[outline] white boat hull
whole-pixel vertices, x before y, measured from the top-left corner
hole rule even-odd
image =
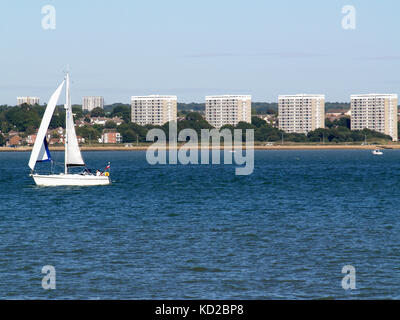
[[[39,186],[88,186],[109,185],[111,182],[108,176],[104,176],[84,175],[76,174],[72,174],[46,175],[33,174],[31,175],[35,182]]]

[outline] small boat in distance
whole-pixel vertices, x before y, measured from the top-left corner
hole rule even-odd
[[[383,155],[383,152],[381,150],[377,149],[376,149],[372,151],[372,154],[375,155]]]
[[[41,122],[30,158],[29,162],[29,166],[32,170],[30,175],[38,186],[84,186],[107,185],[111,183],[109,175],[110,164],[108,164],[103,173],[97,170],[96,175],[87,169],[81,154],[75,130],[70,95],[70,80],[68,72],[65,78],[50,98]],[[65,83],[66,85],[66,101],[65,106],[66,116],[65,141],[65,151],[64,172],[59,174],[47,174],[49,175],[38,174],[34,172],[35,167],[38,162],[53,162],[48,146],[46,135],[61,92]],[[70,167],[85,167],[82,173],[69,173]]]

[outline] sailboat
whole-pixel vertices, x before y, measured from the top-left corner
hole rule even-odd
[[[377,149],[376,149],[372,151],[372,154],[375,155],[383,155],[383,152],[381,150]]]
[[[81,174],[70,173],[69,170],[72,167],[85,167],[85,163],[82,157],[76,135],[72,111],[70,92],[70,80],[69,73],[67,73],[64,80],[58,87],[51,97],[49,101],[42,119],[32,151],[28,165],[32,170],[30,175],[38,186],[86,186],[107,185],[111,183],[108,170],[103,173],[94,174],[89,170],[85,169]],[[48,146],[46,136],[48,128],[64,84],[66,87],[66,101],[65,105],[66,115],[65,142],[65,151],[64,172],[59,174],[50,174],[46,175],[35,173],[34,169],[38,162],[48,162],[52,161],[51,155]]]

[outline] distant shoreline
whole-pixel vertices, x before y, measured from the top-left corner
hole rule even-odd
[[[372,150],[377,148],[388,149],[400,149],[400,144],[390,145],[304,145],[298,144],[300,145],[285,145],[263,146],[254,146],[254,150]],[[146,151],[151,145],[146,146],[132,146],[128,147],[122,146],[81,146],[81,151]],[[30,152],[32,149],[32,147],[23,146],[14,148],[8,147],[0,147],[0,152]],[[63,146],[50,147],[50,151],[65,151]],[[210,147],[205,149],[223,149],[223,145],[220,147],[214,148]],[[200,145],[197,149],[203,149]],[[171,148],[167,146],[166,149],[170,150]],[[178,145],[178,149],[183,145]],[[242,146],[245,148],[245,145]]]

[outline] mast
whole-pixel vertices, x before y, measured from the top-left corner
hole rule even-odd
[[[67,72],[66,77],[66,102],[65,106],[66,112],[66,117],[65,140],[65,174],[68,174],[68,168],[71,167],[81,166],[85,166],[79,147],[79,144],[77,140],[71,104],[70,85],[70,79],[69,72]]]
[[[67,71],[66,78],[66,102],[65,106],[66,116],[66,121],[65,140],[65,168],[64,172],[66,176],[68,173],[68,168],[67,163],[68,151],[67,153],[68,147],[68,131],[67,129],[68,115],[70,108],[69,109],[70,101],[70,95],[69,78],[69,74]]]

